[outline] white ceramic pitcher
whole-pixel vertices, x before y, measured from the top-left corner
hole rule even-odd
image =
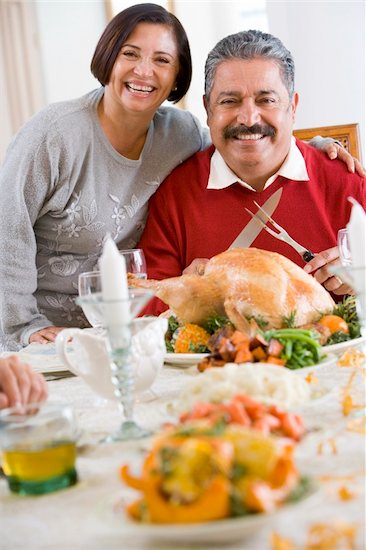
[[[64,365],[73,373],[83,378],[88,385],[100,396],[106,399],[116,400],[114,393],[114,388],[111,378],[110,358],[107,351],[106,336],[94,333],[87,329],[69,328],[60,332],[56,339],[56,350]],[[143,317],[133,320],[131,327],[132,332],[131,355],[135,377],[135,393],[142,393],[150,388],[163,364],[166,351],[164,338],[168,325],[167,318]],[[72,338],[72,352],[70,348],[70,338]]]

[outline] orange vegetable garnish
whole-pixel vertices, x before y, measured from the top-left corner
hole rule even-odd
[[[345,486],[341,486],[338,491],[339,498],[344,501],[346,501],[351,500],[355,498],[355,493],[350,490]]]
[[[285,366],[287,360],[286,359],[282,359],[278,357],[276,357],[269,355],[267,358],[266,362],[280,366]]]
[[[189,323],[178,329],[177,335],[174,346],[175,353],[194,353],[194,350],[199,348],[201,346],[207,346],[210,335],[205,329],[195,324]]]
[[[309,530],[306,549],[313,550],[324,548],[322,549],[336,550],[337,548],[341,548],[345,550],[351,550],[355,548],[354,542],[356,531],[356,525],[337,522],[332,523],[322,523],[314,524]]]
[[[347,324],[345,320],[339,316],[335,315],[325,315],[319,320],[319,324],[324,326],[328,328],[332,334],[336,332],[343,332],[347,334],[349,333],[348,325]]]
[[[308,533],[307,541],[305,545],[300,547],[291,540],[283,537],[276,533],[272,533],[272,550],[336,550],[341,548],[344,550],[353,550],[355,546],[356,525],[343,523],[320,523],[310,526]]]

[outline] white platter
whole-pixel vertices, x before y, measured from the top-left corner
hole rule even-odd
[[[122,502],[110,502],[103,510],[103,520],[108,527],[110,533],[121,535],[121,540],[128,538],[136,541],[140,539],[162,541],[193,543],[211,543],[216,544],[221,542],[226,544],[240,540],[255,532],[269,522],[273,522],[278,514],[291,510],[295,507],[299,506],[318,491],[318,487],[314,484],[299,502],[286,504],[273,513],[262,513],[241,517],[203,523],[165,525],[144,524],[133,522],[126,517],[123,508]]]
[[[198,364],[204,357],[208,355],[208,353],[168,353],[165,355],[164,362],[168,364],[184,367],[187,367]]]
[[[323,352],[328,353],[340,353],[346,351],[346,349],[352,348],[356,348],[362,344],[366,339],[366,338],[361,336],[361,337],[355,339],[342,342],[322,347]]]
[[[168,353],[165,355],[164,362],[167,364],[175,365],[184,368],[198,364],[203,358],[210,354],[200,353],[195,354],[193,353]],[[315,370],[321,368],[327,367],[336,362],[337,356],[327,352],[326,348],[322,348],[322,352],[326,352],[326,357],[322,361],[315,365],[309,367],[305,367],[300,369],[288,369],[294,372],[298,372],[306,370]],[[257,365],[253,362],[253,366]]]

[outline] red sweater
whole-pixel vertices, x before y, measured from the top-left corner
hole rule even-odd
[[[150,200],[148,220],[139,245],[145,252],[149,278],[160,279],[177,276],[196,258],[209,258],[227,249],[251,219],[244,209],[256,211],[253,199],[261,206],[278,188],[283,187],[281,200],[272,217],[297,241],[315,253],[336,246],[338,230],[346,226],[350,218],[351,204],[346,198],[352,196],[366,208],[366,180],[355,174],[349,173],[344,163],[337,160],[330,160],[320,151],[297,140],[297,144],[304,157],[310,181],[294,181],[280,176],[263,192],[252,192],[238,183],[221,190],[207,189],[211,157],[214,151],[213,146],[194,155],[175,169],[165,180]],[[253,243],[253,247],[274,251],[286,256],[300,266],[304,266],[304,261],[294,249],[262,230]],[[149,313],[157,314],[165,309],[155,300],[148,309]]]

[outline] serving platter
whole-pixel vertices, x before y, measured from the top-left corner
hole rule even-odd
[[[308,373],[309,371],[313,372],[319,370],[324,370],[336,364],[337,359],[337,355],[336,355],[332,353],[326,353],[323,358],[319,363],[306,367],[304,367],[296,369],[288,369],[291,370],[295,373]]]
[[[207,353],[168,353],[165,355],[164,362],[167,364],[174,365],[182,367],[187,367],[195,365],[199,363],[205,356],[210,355]]]
[[[180,367],[185,368],[196,365],[205,357],[210,354],[200,353],[167,353],[164,359],[164,363]],[[309,367],[305,367],[300,369],[294,369],[294,372],[302,371],[307,370],[315,370],[315,369],[327,367],[331,365],[336,362],[337,357],[332,353],[328,353],[323,347],[321,352],[326,352],[324,358],[317,364]],[[254,368],[257,363],[252,363]]]
[[[323,352],[328,353],[341,353],[345,351],[350,348],[355,348],[359,347],[362,343],[366,341],[366,337],[362,336],[360,337],[335,344],[324,346],[322,348]]]
[[[102,510],[103,520],[111,533],[115,534],[119,533],[124,540],[128,538],[136,541],[142,539],[154,541],[160,541],[182,543],[201,543],[212,544],[223,543],[227,544],[241,540],[260,529],[267,524],[274,522],[277,515],[283,512],[289,511],[298,506],[310,497],[316,496],[319,486],[312,480],[306,492],[299,501],[286,504],[274,512],[253,514],[246,516],[202,523],[180,524],[146,524],[134,522],[127,518],[124,510],[125,500],[121,499],[105,503]]]

